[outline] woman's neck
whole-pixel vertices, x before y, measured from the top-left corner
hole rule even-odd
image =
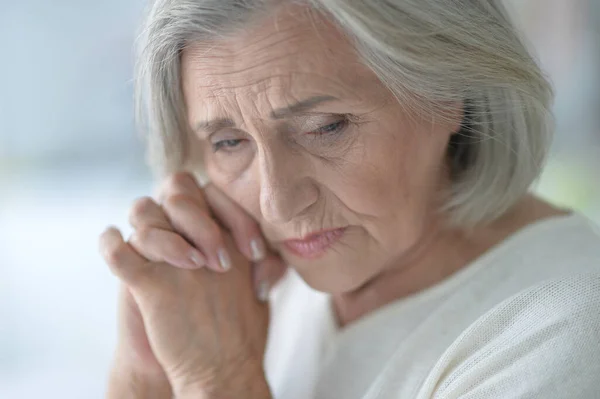
[[[559,209],[533,196],[526,196],[502,217],[491,223],[473,228],[468,232],[457,229],[439,229],[431,233],[423,239],[415,251],[397,261],[356,290],[351,292],[335,295],[332,300],[339,327],[343,327],[382,306],[401,298],[406,297],[436,284],[468,265],[491,248],[522,228],[541,219],[568,214],[568,212]]]

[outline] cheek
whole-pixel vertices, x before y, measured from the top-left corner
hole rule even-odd
[[[253,168],[250,168],[242,174],[233,179],[226,174],[221,173],[218,168],[207,166],[206,170],[210,181],[224,192],[238,204],[250,215],[256,220],[260,222],[260,189],[259,176],[255,175]]]
[[[344,162],[328,171],[322,175],[334,174],[327,178],[326,186],[351,210],[356,213],[367,216],[382,216],[397,212],[408,199],[410,195],[410,176],[408,164],[406,142],[402,143],[390,134],[386,135],[382,129],[378,132],[370,134],[366,131],[363,135],[366,139],[361,140],[358,150],[353,151],[345,157]]]
[[[384,134],[382,129],[378,134],[370,135],[371,139],[362,143],[362,150],[360,155],[348,158],[344,166],[335,170],[336,176],[328,177],[328,187],[353,215],[354,221],[362,226],[383,245],[398,246],[398,239],[410,242],[419,233],[434,210],[443,169],[444,151],[443,143],[437,143],[434,136],[428,132],[412,132],[405,134]]]

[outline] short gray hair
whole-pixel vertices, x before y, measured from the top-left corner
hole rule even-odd
[[[541,171],[553,132],[553,120],[549,109],[553,98],[552,88],[523,43],[500,0],[304,0],[312,9],[327,16],[341,28],[353,42],[364,63],[368,65],[403,105],[410,106],[426,114],[443,117],[449,104],[464,103],[464,117],[460,131],[452,136],[448,150],[452,182],[443,207],[455,225],[468,226],[495,219],[504,213],[524,195]],[[150,163],[156,173],[163,174],[182,168],[187,161],[186,142],[189,132],[181,87],[181,51],[192,42],[218,38],[238,32],[251,21],[273,12],[275,2],[267,0],[154,0],[150,5],[139,41],[135,85],[138,123],[148,141]]]

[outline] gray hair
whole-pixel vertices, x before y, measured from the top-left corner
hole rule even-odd
[[[549,109],[553,98],[552,88],[521,40],[500,0],[304,0],[316,11],[324,14],[338,25],[353,42],[362,59],[397,98],[400,104],[414,108],[426,115],[444,117],[449,103],[464,103],[464,117],[460,131],[452,136],[448,150],[452,182],[443,207],[454,225],[468,226],[495,219],[504,213],[524,195],[541,171],[552,135],[553,121]],[[148,141],[150,165],[161,175],[184,167],[186,156],[188,128],[180,80],[180,56],[183,49],[192,41],[213,39],[236,33],[252,21],[273,11],[273,2],[266,0],[155,0],[150,5],[140,38],[135,81],[138,122]]]

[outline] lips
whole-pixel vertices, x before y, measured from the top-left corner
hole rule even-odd
[[[292,253],[300,257],[308,259],[314,259],[324,255],[327,250],[341,238],[345,231],[345,228],[340,228],[318,232],[310,235],[302,239],[297,239],[287,240],[283,242],[283,246]]]

